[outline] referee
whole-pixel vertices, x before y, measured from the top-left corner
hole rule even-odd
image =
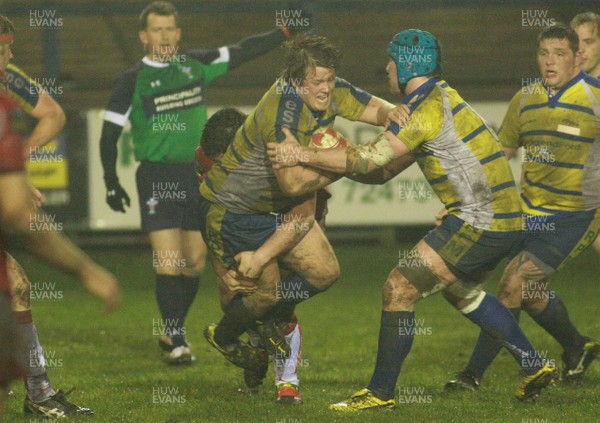
[[[243,39],[239,43],[215,49],[202,49],[187,51],[181,55],[178,49],[181,33],[178,23],[178,12],[170,2],[157,1],[148,5],[141,13],[139,38],[143,45],[146,53],[142,60],[124,73],[118,81],[106,108],[100,143],[102,164],[107,192],[106,201],[114,211],[124,212],[130,201],[116,174],[117,142],[125,122],[130,121],[136,161],[140,162],[136,175],[142,229],[148,233],[153,252],[153,265],[156,275],[156,297],[161,314],[159,343],[169,364],[191,364],[193,357],[185,338],[184,321],[199,287],[199,277],[205,265],[206,248],[199,231],[196,202],[198,195],[197,180],[194,171],[195,150],[207,119],[206,100],[206,88],[212,80],[276,47],[290,35],[290,29],[282,27]]]

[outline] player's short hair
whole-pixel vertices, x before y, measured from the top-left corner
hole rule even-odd
[[[148,17],[151,13],[162,16],[174,16],[176,25],[178,27],[179,16],[177,10],[173,4],[167,1],[154,1],[144,8],[139,16],[141,28],[144,31],[147,27],[148,21]]]
[[[238,129],[245,121],[247,115],[235,108],[223,108],[212,115],[207,121],[204,128],[200,143],[206,156],[212,159],[224,153],[232,142]]]
[[[597,36],[600,36],[600,15],[593,12],[585,12],[576,15],[571,21],[570,24],[571,28],[575,29],[580,26],[586,23],[592,23],[595,27]]]
[[[283,44],[286,51],[285,60],[285,67],[280,76],[286,81],[303,81],[310,71],[318,67],[322,67],[337,72],[341,64],[341,50],[325,37],[303,34],[301,34]]]
[[[576,32],[570,27],[562,23],[558,23],[554,25],[545,28],[539,33],[537,38],[538,44],[543,40],[550,39],[568,39],[569,47],[575,55],[579,49],[579,39]]]

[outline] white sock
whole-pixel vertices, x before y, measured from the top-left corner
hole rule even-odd
[[[18,327],[22,337],[26,341],[24,345],[26,349],[19,352],[28,359],[26,371],[26,386],[28,391],[28,395],[31,400],[35,402],[40,402],[45,400],[55,393],[52,388],[46,372],[46,363],[43,350],[40,344],[36,328],[34,322],[23,324],[19,324]]]
[[[291,353],[288,359],[279,359],[275,356],[273,357],[276,376],[275,384],[278,385],[285,383],[289,383],[297,386],[299,385],[299,381],[297,373],[300,358],[302,343],[302,331],[298,322],[292,331],[287,335],[285,337],[290,346]]]

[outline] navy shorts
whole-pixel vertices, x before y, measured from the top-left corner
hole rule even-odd
[[[231,268],[235,266],[235,255],[244,251],[257,251],[275,231],[279,222],[281,222],[282,214],[269,213],[263,214],[238,214],[230,212],[220,205],[211,202],[201,197],[200,202],[200,220],[203,237],[209,249],[225,268]]]
[[[136,175],[142,231],[149,232],[167,229],[177,228],[196,231],[200,230],[198,182],[193,163],[166,163],[142,162],[137,169]]]
[[[485,230],[474,227],[453,215],[448,215],[443,219],[442,224],[429,232],[423,239],[426,243],[440,255],[453,273],[460,279],[478,278],[481,274],[492,270],[506,257],[510,255],[519,244],[522,238],[521,231],[498,232]]]
[[[563,213],[547,216],[524,215],[523,225],[524,239],[511,258],[522,252],[526,252],[537,259],[536,263],[548,277],[565,265],[593,243],[600,229],[600,209],[588,211]]]

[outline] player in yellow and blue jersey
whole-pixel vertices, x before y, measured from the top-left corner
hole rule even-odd
[[[577,34],[568,26],[558,25],[543,30],[538,37],[537,60],[543,81],[523,88],[513,97],[499,133],[505,151],[510,157],[521,147],[523,151],[522,179],[523,187],[521,198],[524,211],[523,228],[525,237],[508,266],[500,283],[499,297],[518,319],[521,307],[563,347],[563,380],[579,381],[590,364],[600,353],[600,343],[580,334],[571,321],[564,303],[549,287],[550,277],[578,255],[594,241],[600,228],[600,81],[580,71],[581,59]],[[446,388],[471,389],[476,387],[485,370],[499,351],[497,344],[488,336],[482,333],[466,368]]]
[[[441,50],[436,38],[428,32],[417,30],[405,30],[396,35],[388,47],[390,60],[386,69],[392,91],[408,95],[404,101],[412,110],[410,121],[405,127],[393,123],[369,145],[322,151],[312,151],[296,144],[291,133],[287,132],[289,141],[269,149],[269,156],[276,167],[302,164],[339,173],[353,172],[364,174],[385,166],[395,159],[414,156],[426,177],[449,212],[442,224],[425,236],[415,247],[410,262],[400,264],[391,271],[383,289],[383,306],[375,371],[368,386],[354,394],[350,399],[329,406],[331,410],[352,411],[395,407],[394,391],[402,365],[411,348],[415,332],[415,302],[446,287],[445,298],[469,319],[491,334],[514,355],[526,375],[515,395],[522,400],[537,396],[541,390],[557,376],[556,368],[541,362],[525,362],[523,358],[537,354],[510,313],[496,298],[472,286],[483,281],[485,277],[518,243],[521,237],[521,210],[517,191],[507,160],[495,134],[484,121],[441,77]],[[294,146],[299,151],[295,157],[284,157],[283,151]]]
[[[232,142],[237,130],[244,122],[247,116],[234,108],[225,108],[218,111],[209,118],[204,129],[200,145],[196,151],[197,172],[200,181],[203,181],[213,164],[219,160]],[[286,358],[274,356],[274,362],[276,378],[275,383],[277,390],[277,402],[282,403],[298,403],[302,401],[299,391],[298,365],[300,358],[302,343],[302,329],[292,307],[289,316],[283,316],[279,326],[283,336],[290,347],[290,356]],[[268,357],[265,353],[263,366],[256,369],[244,369],[244,380],[249,390],[255,390],[262,384],[268,369]],[[228,302],[239,292],[231,288],[219,277],[219,287],[221,307],[225,309]],[[323,225],[326,206],[322,204],[320,208],[318,198],[316,221]],[[250,344],[260,347],[261,340],[257,333],[249,331]],[[219,263],[212,261],[217,275],[223,275],[225,272]],[[287,220],[292,221],[291,215]],[[240,284],[245,281],[239,280]]]
[[[246,364],[231,358],[240,350],[249,350],[237,340],[241,333],[252,326],[257,317],[269,323],[271,316],[289,315],[289,308],[328,288],[339,276],[339,265],[331,247],[319,226],[315,224],[315,191],[336,178],[328,173],[301,169],[272,169],[266,154],[268,145],[283,141],[282,128],[289,127],[306,146],[315,131],[333,126],[336,116],[383,126],[394,106],[353,86],[336,75],[340,53],[338,48],[322,37],[298,37],[287,44],[286,67],[282,75],[265,94],[252,114],[247,118],[224,155],[210,170],[200,189],[203,200],[203,214],[206,218],[205,233],[208,247],[223,267],[236,270],[241,276],[257,279],[258,291],[245,297],[237,296],[230,301],[225,310],[225,315],[219,324],[209,326],[205,334],[210,343],[242,368]],[[293,272],[287,277],[282,276],[280,268]],[[297,387],[290,387],[288,395],[296,395]],[[307,173],[317,179],[307,183]]]
[[[600,15],[593,12],[585,12],[577,15],[571,20],[570,25],[577,33],[579,40],[579,49],[582,53],[583,64],[582,65],[584,72],[596,78],[600,78]]]

